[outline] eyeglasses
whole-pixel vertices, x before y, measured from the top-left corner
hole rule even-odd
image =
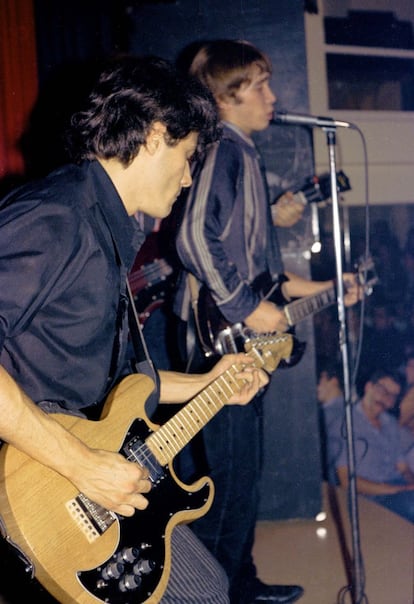
[[[389,390],[382,384],[380,382],[376,382],[374,385],[377,389],[381,391],[383,395],[390,399],[395,399],[399,396],[399,391],[397,392],[392,392]]]

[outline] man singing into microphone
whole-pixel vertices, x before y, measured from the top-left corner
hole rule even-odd
[[[256,277],[265,273],[276,279],[283,273],[288,279],[283,285],[283,294],[288,299],[314,294],[330,286],[333,282],[313,282],[284,270],[274,224],[285,225],[278,218],[278,212],[285,204],[281,203],[271,206],[259,154],[251,137],[253,133],[266,129],[273,118],[276,97],[270,87],[271,67],[268,57],[248,42],[228,40],[209,41],[199,49],[191,64],[190,72],[201,80],[214,95],[222,122],[223,136],[194,169],[193,182],[177,239],[177,249],[186,272],[193,274],[200,284],[206,285],[220,311],[231,324],[240,322],[257,332],[285,331],[288,327],[285,313],[273,303],[260,297],[252,285]],[[266,585],[258,579],[251,554],[257,517],[262,435],[262,399],[258,396],[256,403],[247,407],[226,409],[209,424],[203,434],[204,457],[216,488],[215,502],[208,514],[193,524],[195,532],[220,561],[229,576],[232,604],[249,604],[257,602],[290,603],[300,599],[303,588],[295,585]],[[188,281],[183,273],[176,300],[176,311],[184,326],[191,316],[188,302],[191,298]],[[345,301],[350,305],[358,300],[358,292],[353,276],[346,275],[349,286]],[[198,371],[206,360],[200,352],[192,350],[187,352],[194,360],[190,371]],[[189,472],[191,451],[187,451],[182,464]],[[202,456],[192,456],[198,475]]]

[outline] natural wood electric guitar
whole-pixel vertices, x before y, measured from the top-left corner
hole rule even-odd
[[[65,478],[22,453],[10,445],[4,445],[0,451],[0,516],[3,536],[13,547],[42,585],[61,603],[157,604],[165,591],[170,573],[171,553],[170,543],[172,530],[176,525],[189,522],[204,515],[212,504],[214,489],[212,480],[205,476],[189,486],[179,481],[172,467],[173,458],[210,420],[243,385],[235,376],[240,367],[233,366],[218,378],[160,427],[149,421],[144,410],[145,402],[153,388],[153,380],[143,375],[129,375],[112,391],[106,402],[99,422],[61,414],[55,416],[58,421],[90,447],[118,451],[128,459],[148,468],[153,487],[148,496],[149,504],[146,510],[136,511],[133,517],[121,517],[99,506],[82,494]],[[269,373],[275,370],[281,359],[291,355],[292,338],[288,333],[253,339],[245,344],[245,349],[256,367],[265,369]]]

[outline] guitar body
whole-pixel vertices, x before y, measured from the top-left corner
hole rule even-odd
[[[252,332],[244,328],[242,324],[231,324],[223,315],[214,301],[208,289],[204,285],[200,288],[198,302],[199,334],[205,348],[216,354],[221,354],[244,351],[246,338],[251,336]],[[282,289],[283,283],[287,281],[287,277],[282,274],[275,284],[268,273],[262,273],[253,281],[252,286],[255,292],[259,294],[262,299],[271,301],[280,308],[284,307],[287,302],[283,295]],[[287,330],[293,337],[293,347],[289,357],[281,360],[278,366],[280,368],[287,368],[295,366],[301,360],[306,348],[306,343],[298,340],[294,335],[294,327]]]
[[[112,604],[157,604],[165,590],[170,572],[171,555],[170,544],[172,530],[176,525],[188,522],[205,514],[212,502],[214,489],[210,478],[202,478],[189,487],[178,480],[171,465],[151,467],[150,475],[155,475],[155,484],[148,495],[149,505],[145,511],[136,511],[133,517],[119,517],[106,511],[90,528],[87,521],[88,512],[79,508],[78,491],[70,482],[52,470],[33,460],[10,445],[4,445],[0,451],[0,512],[4,536],[21,550],[34,566],[34,573],[41,584],[62,604],[108,602]],[[127,457],[158,428],[147,419],[144,408],[145,402],[154,387],[152,381],[144,375],[132,375],[122,381],[112,392],[105,405],[100,421],[96,422],[59,413],[55,418],[70,431],[91,447],[121,452]],[[144,465],[147,458],[151,464],[155,460],[147,455],[138,462]]]

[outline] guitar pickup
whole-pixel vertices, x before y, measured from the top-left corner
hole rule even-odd
[[[149,472],[149,478],[155,487],[165,477],[165,473],[163,468],[145,443],[137,436],[127,442],[123,447],[123,451],[128,460],[136,462],[143,467],[147,468]]]

